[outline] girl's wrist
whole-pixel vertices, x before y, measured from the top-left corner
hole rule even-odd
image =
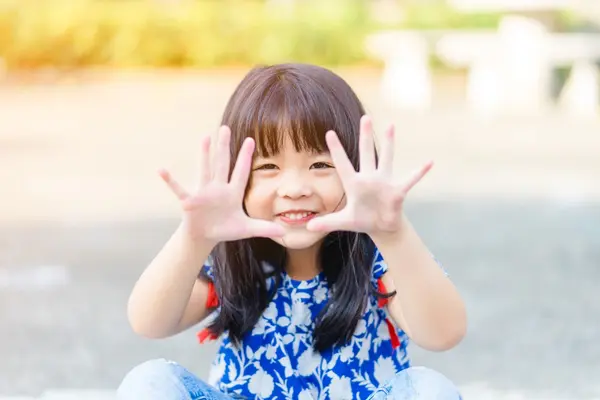
[[[377,231],[369,234],[369,235],[377,247],[384,247],[392,245],[397,245],[403,240],[404,234],[408,227],[408,221],[403,214],[402,216],[397,229],[393,231]]]
[[[184,218],[181,222],[177,230],[177,232],[182,240],[184,244],[203,249],[209,248],[212,250],[219,242],[211,240],[202,234],[200,234],[193,229],[191,229],[188,222]]]

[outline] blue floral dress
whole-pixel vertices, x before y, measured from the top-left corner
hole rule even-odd
[[[317,400],[366,399],[379,387],[400,371],[411,366],[406,350],[408,338],[403,331],[395,328],[388,315],[385,306],[385,299],[379,299],[372,295],[367,308],[350,342],[343,347],[337,346],[321,354],[312,351],[312,339],[315,319],[327,301],[329,293],[327,283],[322,273],[309,281],[298,281],[291,279],[284,271],[281,283],[275,295],[253,330],[244,337],[241,348],[237,349],[225,334],[211,369],[209,383],[224,393],[239,395],[251,399],[284,399]],[[380,279],[387,269],[380,252],[376,252],[372,270],[372,285],[380,291],[385,290]],[[204,341],[208,335],[206,330],[199,333],[200,341]],[[267,287],[272,290],[275,278],[268,278]],[[210,266],[206,264],[205,269],[209,277],[213,277]]]

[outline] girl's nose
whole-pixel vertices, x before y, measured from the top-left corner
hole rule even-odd
[[[307,197],[311,195],[313,191],[311,186],[309,182],[305,179],[303,179],[297,176],[293,176],[287,175],[282,178],[278,187],[277,192],[278,197],[286,197],[291,199],[295,199],[303,197]]]

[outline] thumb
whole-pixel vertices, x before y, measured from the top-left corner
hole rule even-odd
[[[314,218],[308,222],[306,227],[308,231],[319,232],[347,231],[351,231],[355,229],[353,221],[351,220],[346,212],[341,211]]]
[[[246,225],[246,237],[259,237],[272,238],[281,237],[285,234],[285,230],[282,226],[270,221],[262,220],[258,219],[248,218]]]

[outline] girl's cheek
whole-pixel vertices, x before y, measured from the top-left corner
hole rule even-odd
[[[334,192],[337,194],[343,194],[344,191],[342,182],[337,174],[333,174],[327,178],[324,182],[325,186],[329,192]]]
[[[283,174],[277,174],[257,174],[252,180],[253,187],[258,188],[262,191],[267,191],[272,192],[277,191],[283,178],[285,179]]]
[[[250,177],[247,187],[246,191],[247,193],[252,192],[260,191],[261,190],[265,190],[269,185],[269,180],[263,178],[259,176],[254,176],[256,177]]]
[[[265,187],[265,181],[259,176],[253,176],[251,175],[248,181],[248,183],[246,187],[246,195],[251,194],[255,196],[256,192],[261,190],[261,189]]]
[[[331,212],[336,212],[341,210],[345,208],[346,204],[347,204],[346,197],[344,194],[341,194],[340,200],[337,203]]]
[[[277,188],[276,183],[274,179],[264,179],[258,178],[250,180],[246,190],[244,198],[244,202],[247,208],[254,208],[259,205],[271,200],[276,192]]]

